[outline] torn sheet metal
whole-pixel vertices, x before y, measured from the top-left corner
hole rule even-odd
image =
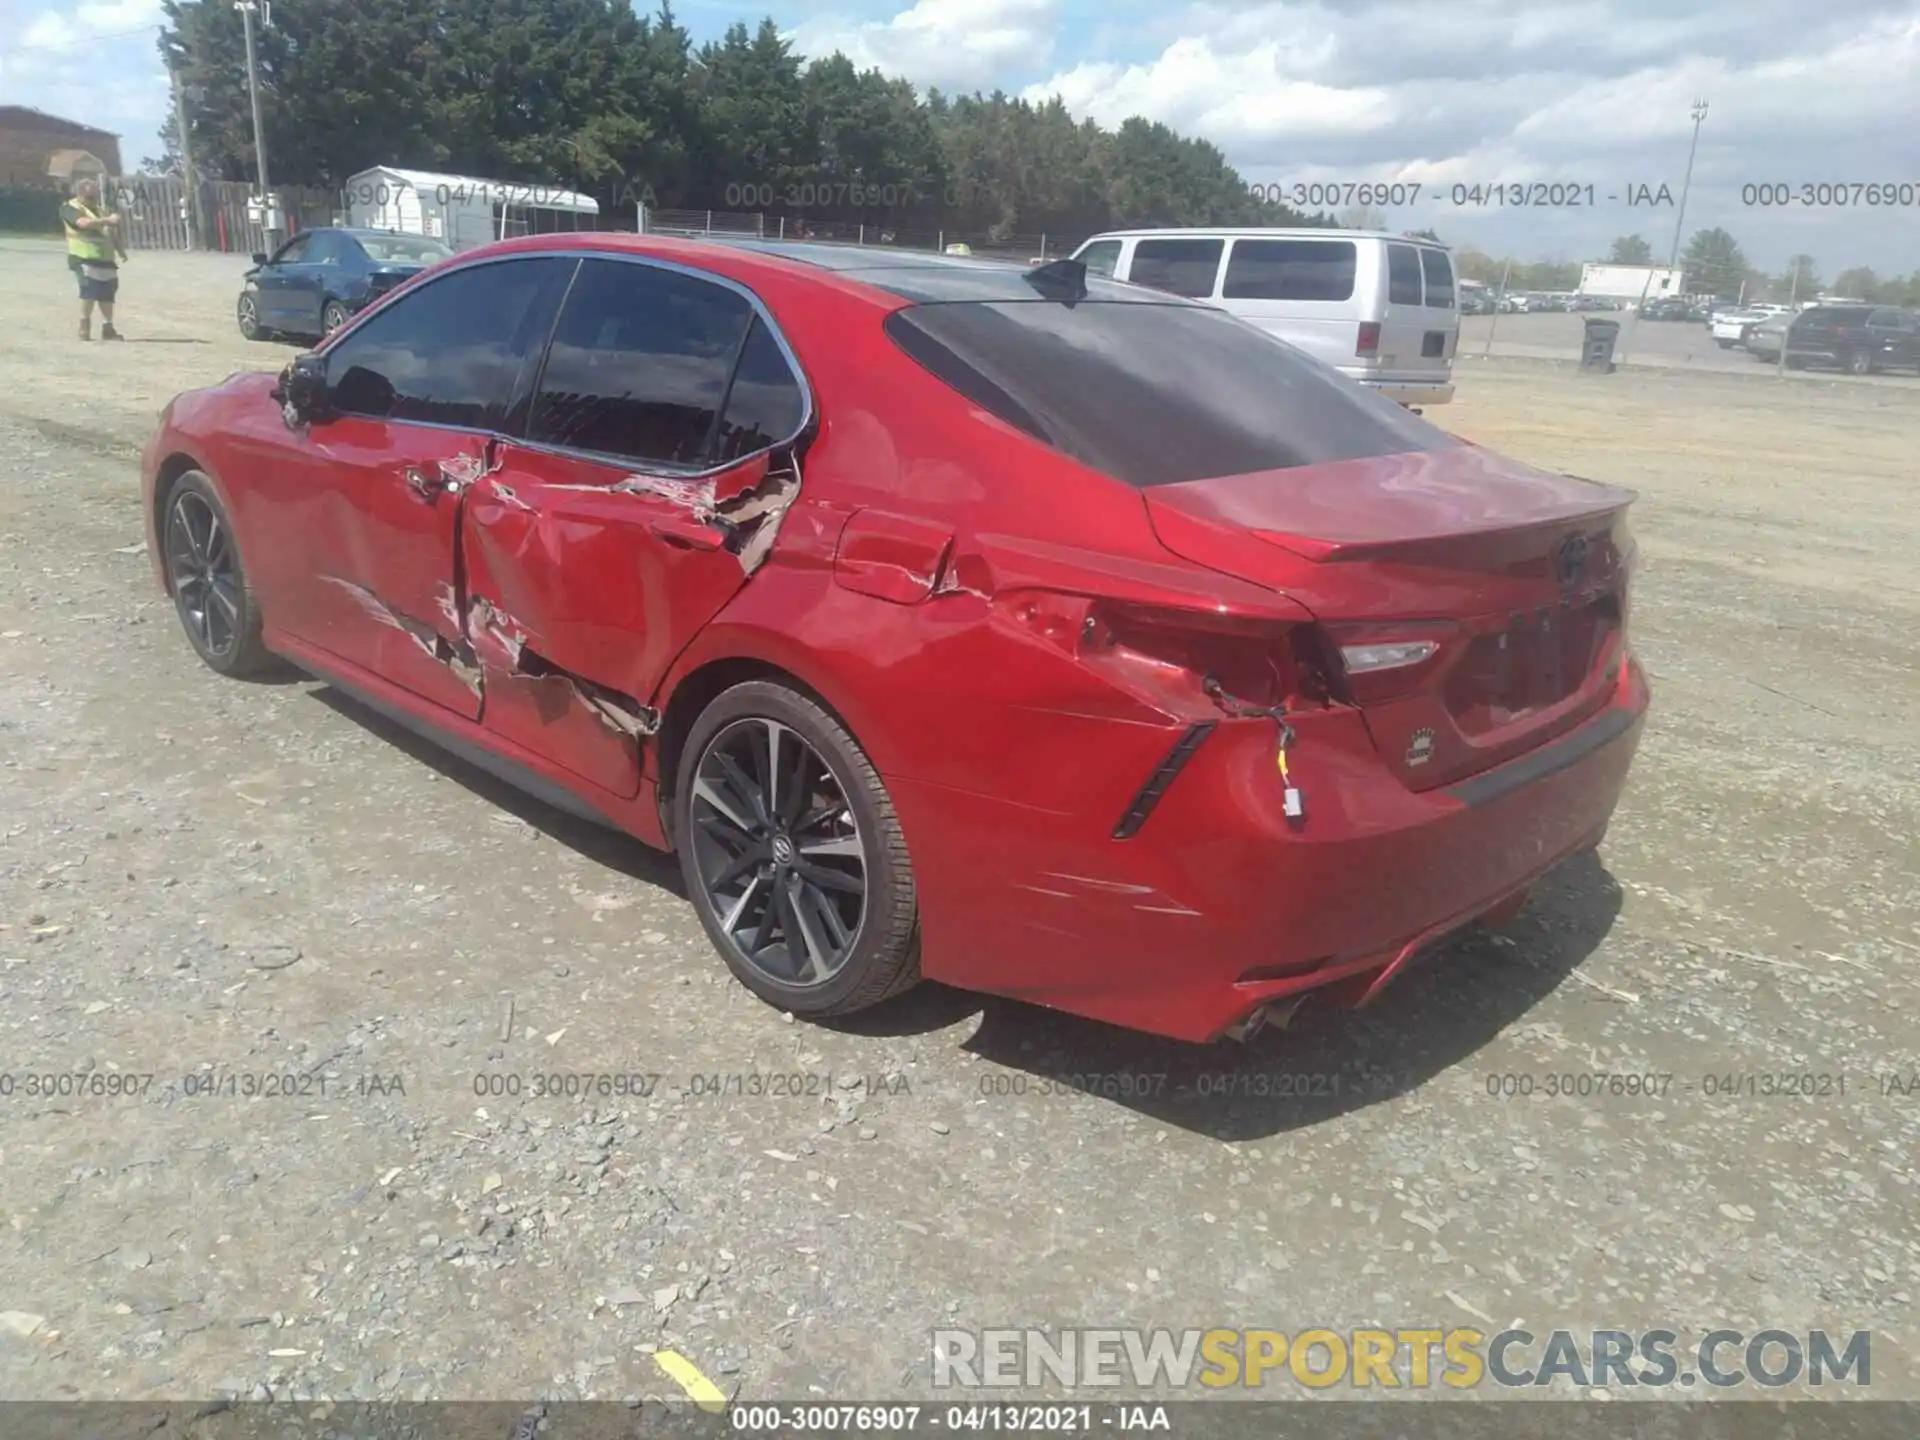
[[[718,476],[694,480],[634,473],[605,489],[610,492],[656,497],[687,510],[696,521],[725,528],[729,534],[725,548],[739,559],[746,574],[751,575],[764,563],[776,540],[781,519],[800,491],[802,479],[797,455],[789,458],[785,469],[771,469],[752,486],[724,496],[717,494]],[[603,487],[555,485],[547,488],[599,493]],[[492,490],[510,503],[523,504],[496,482]]]
[[[520,669],[525,637],[516,624],[484,597],[472,597],[468,611],[466,637],[483,667],[513,673]]]
[[[580,707],[621,735],[635,739],[656,733],[660,723],[658,712],[628,696],[557,666],[529,646],[524,632],[504,611],[484,597],[474,597],[469,607],[467,638],[483,671],[491,671],[506,679],[552,682],[563,688]]]
[[[716,483],[714,479],[688,480],[639,474],[634,474],[626,477],[611,487],[614,492],[655,496],[688,509],[697,519],[708,520],[717,514]]]
[[[729,502],[726,508],[726,518],[733,523],[739,544],[736,553],[746,574],[753,575],[771,553],[785,514],[800,492],[801,478],[799,461],[796,454],[786,470],[771,470],[754,489]]]
[[[431,626],[395,612],[371,591],[356,583],[337,576],[321,576],[322,581],[345,590],[368,616],[376,622],[405,634],[418,645],[425,654],[438,662],[443,660],[439,647],[446,643]]]
[[[466,645],[449,639],[432,625],[397,611],[366,587],[337,576],[321,576],[322,581],[343,590],[351,596],[362,612],[377,623],[407,637],[427,659],[446,670],[477,698],[482,695],[482,676],[475,659]],[[451,585],[444,585],[436,596],[436,607],[450,628],[459,633],[459,628]]]

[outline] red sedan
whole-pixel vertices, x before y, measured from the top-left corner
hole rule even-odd
[[[284,659],[553,802],[677,853],[703,926],[742,984],[786,1010],[821,1017],[872,1005],[925,977],[1195,1041],[1245,1033],[1312,990],[1359,1004],[1440,935],[1515,910],[1543,871],[1600,841],[1628,772],[1649,694],[1627,643],[1630,493],[1536,470],[1459,441],[1219,310],[1089,276],[1072,261],[1032,268],[886,250],[583,234],[529,237],[464,254],[398,289],[276,377],[247,373],[172,402],[143,460],[155,568],[201,658],[228,675]]]

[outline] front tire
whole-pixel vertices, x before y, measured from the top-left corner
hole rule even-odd
[[[272,332],[260,323],[257,298],[252,293],[243,293],[236,304],[236,317],[239,329],[244,338],[250,341],[263,341],[272,338]]]
[[[1866,351],[1857,351],[1848,355],[1845,362],[1848,372],[1857,376],[1864,376],[1874,373],[1878,368],[1873,355]]]
[[[329,300],[323,306],[321,314],[321,324],[323,338],[330,335],[347,323],[350,314],[345,306],[337,300]]]
[[[687,888],[709,937],[741,983],[772,1005],[807,1017],[824,1017],[860,1011],[909,988],[920,979],[917,894],[907,847],[884,784],[850,732],[818,702],[781,683],[751,680],[724,691],[697,718],[681,752],[673,804],[673,831]]]
[[[212,481],[202,471],[190,470],[181,475],[169,491],[160,529],[168,583],[181,623],[194,650],[209,667],[226,676],[240,678],[264,673],[277,663],[261,641],[261,614],[243,568],[233,528]]]

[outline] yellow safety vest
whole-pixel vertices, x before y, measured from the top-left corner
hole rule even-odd
[[[103,230],[80,230],[70,223],[63,222],[69,255],[79,261],[101,264],[113,264],[114,252],[109,232]],[[71,202],[83,217],[97,219],[100,214],[78,198]]]

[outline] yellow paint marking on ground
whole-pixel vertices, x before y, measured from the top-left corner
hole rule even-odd
[[[675,1351],[659,1350],[653,1356],[660,1368],[680,1386],[686,1394],[708,1412],[717,1413],[725,1408],[726,1395],[688,1359]]]

